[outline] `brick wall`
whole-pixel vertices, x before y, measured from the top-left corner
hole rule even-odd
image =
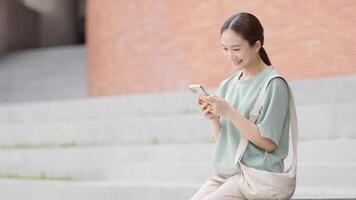
[[[333,76],[356,75],[356,68],[352,58],[356,53],[356,31],[355,27],[356,15],[356,1],[351,0],[299,1],[265,1],[261,0],[241,1],[197,1],[193,2],[188,0],[174,1],[144,0],[146,1],[116,0],[87,0],[87,36],[88,58],[88,92],[90,96],[115,95],[164,91],[185,90],[188,84],[195,83],[200,83],[208,87],[216,87],[218,83],[232,73],[230,62],[225,59],[221,51],[219,31],[222,24],[231,14],[238,12],[251,12],[259,18],[265,30],[265,47],[274,66],[290,80],[314,79]]]

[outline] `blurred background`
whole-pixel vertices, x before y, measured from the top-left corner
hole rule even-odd
[[[241,1],[105,0],[0,0],[0,187],[1,199],[31,200],[46,199],[50,200],[65,199],[156,199],[189,199],[212,173],[211,167],[214,145],[210,140],[210,125],[200,114],[195,105],[195,96],[186,91],[189,84],[202,84],[213,94],[218,84],[233,72],[230,62],[223,57],[219,32],[224,21],[233,14],[239,12],[249,12],[258,17],[264,28],[265,39],[264,46],[274,67],[289,80],[296,100],[300,134],[299,149],[298,184],[294,199],[356,199],[356,124],[356,66],[352,60],[356,53],[356,0],[270,1],[257,0]]]

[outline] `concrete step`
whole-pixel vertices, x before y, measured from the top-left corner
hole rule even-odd
[[[314,105],[332,103],[356,102],[356,95],[352,92],[356,87],[356,78],[355,74],[349,74],[351,75],[322,78],[316,79],[312,79],[300,81],[290,81],[297,105],[301,106],[308,105]]]
[[[173,200],[177,200],[190,199],[199,188],[201,185],[196,184],[178,183],[171,184],[155,182],[148,183],[134,182],[84,182],[70,181],[72,182],[60,181],[30,180],[9,180],[5,179],[0,181],[0,192],[2,195],[2,200],[36,200],[40,199],[53,200],[60,200],[64,199],[69,200],[76,200],[80,199],[93,200],[99,199],[106,200],[122,199],[129,200],[164,200],[168,199]],[[297,187],[294,195],[292,199],[296,200],[300,199],[356,199],[355,189],[349,188],[321,187],[315,186],[313,187]]]
[[[133,181],[149,182],[153,181],[170,182],[180,182],[199,183],[203,181],[212,173],[211,168],[211,161],[214,149],[214,146],[210,144],[170,144],[151,146],[136,146],[102,147],[63,148],[37,149],[3,149],[0,153],[0,175],[5,176],[34,177],[66,177],[71,179],[92,180],[110,180]],[[299,161],[298,182],[304,186],[314,186],[312,185],[325,186],[331,185],[338,186],[352,186],[356,187],[356,173],[356,157],[353,152],[353,149],[356,144],[356,140],[326,140],[318,141],[301,141],[299,148]],[[334,148],[325,148],[327,145]]]
[[[354,122],[356,118],[356,102],[351,102],[347,103],[346,102],[342,103],[337,103],[323,104],[303,106],[297,108],[299,134],[301,139],[312,139],[335,138],[356,138],[356,128]]]
[[[198,109],[195,102],[196,96],[187,91],[183,92],[168,92],[149,94],[135,95],[115,97],[102,97],[61,101],[39,102],[17,103],[6,103],[0,104],[0,123],[36,122],[61,121],[73,121],[93,119],[111,119],[136,116],[159,115],[197,113]]]
[[[17,146],[50,145],[87,145],[110,144],[153,144],[167,142],[208,142],[211,132],[211,127],[208,121],[199,115],[186,114],[188,115],[172,115],[158,116],[130,117],[102,120],[94,120],[58,122],[4,124],[0,126],[0,146]]]
[[[107,144],[147,144],[168,142],[172,143],[177,142],[208,142],[211,131],[211,127],[208,121],[203,118],[200,114],[189,113],[179,114],[167,114],[151,115],[135,116],[121,116],[103,119],[67,119],[66,121],[10,122],[1,124],[0,129],[0,146],[62,145],[84,145]],[[356,138],[356,133],[353,122],[356,117],[356,104],[352,103],[330,104],[298,107],[299,133],[300,139],[305,139],[350,138]]]
[[[132,116],[160,115],[175,114],[199,113],[195,102],[197,97],[187,91],[179,91],[175,92],[165,92],[149,94],[111,97],[101,97],[95,98],[60,101],[37,102],[17,103],[4,103],[0,104],[0,123],[35,122],[60,121],[73,121],[93,119],[109,119]],[[303,109],[310,109],[314,116],[322,116],[320,113],[334,114],[344,116],[344,108],[350,108],[345,110],[355,110],[355,101],[348,99],[344,101],[330,100],[319,100],[315,103],[307,103],[301,100],[310,98],[310,90],[306,96],[295,94],[297,107]],[[216,90],[212,89],[208,91],[214,95]],[[319,108],[326,108],[326,111],[319,111]],[[299,93],[302,93],[300,87],[297,86]],[[343,112],[338,112],[340,106]],[[301,114],[304,116],[304,110]]]
[[[154,183],[126,182],[77,182],[49,181],[15,180],[0,180],[0,184],[1,200],[37,200],[41,199],[52,200],[76,200],[80,199],[93,200],[101,199],[102,200],[115,200],[119,199],[128,200],[163,200],[167,199],[174,200],[178,200],[189,199],[194,193],[198,186],[184,183],[167,184],[163,183]]]
[[[143,182],[156,181],[172,183],[177,182],[200,183],[212,174],[209,163],[185,163],[172,162],[168,163],[145,163],[123,164],[114,169],[107,169],[108,174],[105,180],[121,180],[126,181],[135,180]],[[298,176],[297,174],[298,184],[305,187],[317,185],[321,187],[327,187],[332,185],[336,187],[351,187],[356,188],[356,174],[354,173],[356,170],[356,163],[341,163],[337,164],[325,163],[306,163],[300,162],[298,166]]]
[[[6,55],[2,55],[0,61],[0,86],[1,90],[0,103],[11,102],[17,102],[40,101],[60,99],[87,98],[86,83],[86,69],[85,58],[86,51],[84,45],[69,45],[67,46],[61,46],[42,48],[29,49],[10,53]]]
[[[101,166],[97,166],[83,167],[82,163],[80,168],[78,167],[73,167],[64,173],[64,169],[52,167],[51,170],[42,168],[38,169],[32,169],[32,172],[28,169],[16,173],[12,172],[10,176],[3,176],[6,177],[34,177],[51,179],[51,178],[75,180],[99,180],[122,181],[135,181],[143,183],[155,181],[167,183],[174,183],[178,182],[191,183],[201,183],[212,174],[210,163],[202,163],[194,162],[190,163],[172,162],[167,163],[165,162],[138,162],[126,164],[124,163],[115,163],[115,165],[111,162],[107,163],[102,163]],[[298,166],[298,176],[297,174],[298,185],[305,187],[317,185],[321,187],[335,186],[336,187],[351,187],[356,188],[356,163],[340,163],[336,164],[330,163],[306,163],[300,162]],[[62,166],[66,164],[59,164]]]

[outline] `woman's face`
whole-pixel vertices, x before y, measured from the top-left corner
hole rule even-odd
[[[222,41],[222,45],[223,51],[225,56],[229,59],[236,70],[240,70],[246,67],[247,66],[249,66],[255,62],[257,58],[260,45],[259,41],[255,43],[255,45],[254,46],[250,46],[247,40],[244,39],[238,34],[234,31],[230,29],[226,29],[223,33],[221,37]]]

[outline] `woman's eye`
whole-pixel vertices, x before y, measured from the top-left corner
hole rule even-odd
[[[239,51],[241,49],[234,49],[234,51]]]
[[[224,51],[227,51],[227,48],[223,48]]]

